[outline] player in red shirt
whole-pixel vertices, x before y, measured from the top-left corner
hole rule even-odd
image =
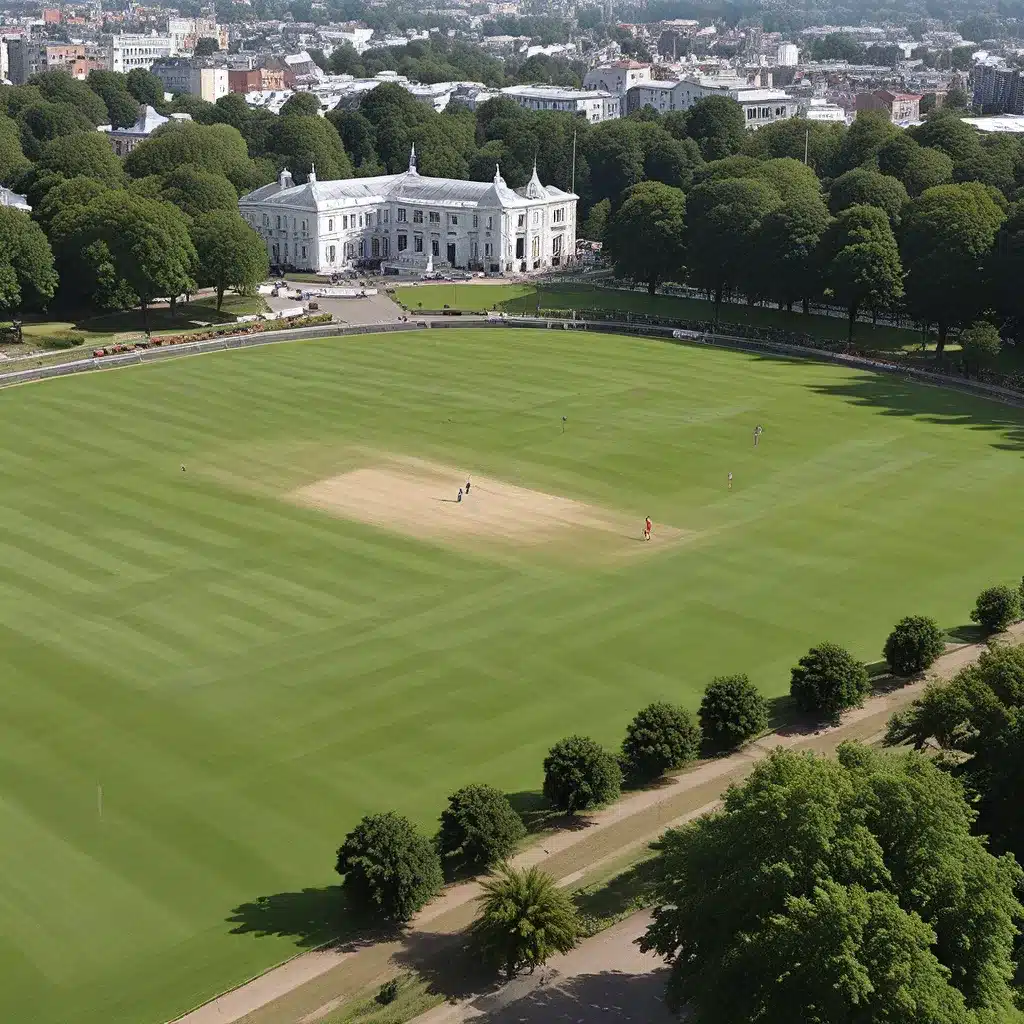
[[[645,520],[643,535],[644,539],[649,541],[651,539],[652,527],[652,522],[650,517],[648,516]]]

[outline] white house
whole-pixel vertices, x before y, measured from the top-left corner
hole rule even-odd
[[[688,109],[701,99],[710,96],[724,96],[736,100],[743,109],[746,128],[755,129],[765,124],[795,116],[798,111],[798,102],[782,90],[749,88],[743,79],[710,79],[684,79],[677,81],[652,81],[630,88],[627,95],[627,111],[634,111],[649,105],[659,112]]]
[[[552,86],[521,85],[503,88],[500,93],[527,109],[563,111],[581,115],[593,123],[618,118],[620,114],[620,100],[618,96],[606,91],[573,89]]]
[[[583,80],[583,89],[593,91],[606,91],[618,95],[623,105],[626,93],[630,88],[652,81],[651,65],[631,60],[617,60],[593,68],[587,72]]]
[[[126,74],[135,68],[149,69],[154,62],[168,58],[175,54],[175,43],[170,35],[165,36],[138,34],[116,34],[105,37],[104,42],[106,66],[109,70]]]
[[[541,183],[535,170],[527,186],[514,190],[506,184],[497,168],[491,183],[419,176],[413,149],[408,170],[402,174],[319,182],[313,173],[304,185],[295,185],[289,171],[283,171],[277,181],[243,196],[238,203],[242,216],[266,242],[272,265],[319,273],[342,270],[361,260],[380,260],[386,269],[415,274],[431,268],[456,267],[498,274],[526,272],[563,264],[575,252],[577,195]]]
[[[796,67],[799,63],[799,49],[796,44],[783,42],[778,45],[776,65],[783,67]]]

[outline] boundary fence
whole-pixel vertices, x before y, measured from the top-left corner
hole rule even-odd
[[[484,319],[411,320],[391,323],[358,325],[327,325],[221,338],[157,348],[139,349],[126,353],[0,374],[0,388],[49,378],[145,363],[170,357],[245,348],[300,340],[461,327],[519,327],[591,331],[656,338],[677,344],[706,345],[778,357],[798,357],[872,371],[919,383],[942,387],[1024,408],[1024,394],[996,385],[954,377],[873,359],[865,356],[765,339],[759,339],[657,323],[646,317],[642,322],[543,316],[493,314]]]

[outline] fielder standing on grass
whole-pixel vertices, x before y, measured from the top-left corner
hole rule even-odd
[[[753,440],[754,448],[758,446],[760,436],[764,432],[762,427],[759,423],[754,430],[753,436]]]
[[[733,485],[733,473],[730,471],[727,478],[728,480],[728,488],[731,492]]]

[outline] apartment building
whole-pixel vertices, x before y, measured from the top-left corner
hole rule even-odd
[[[528,110],[552,110],[568,112],[582,116],[593,124],[620,117],[621,105],[619,96],[607,91],[574,89],[549,86],[514,86],[503,88],[500,93]]]

